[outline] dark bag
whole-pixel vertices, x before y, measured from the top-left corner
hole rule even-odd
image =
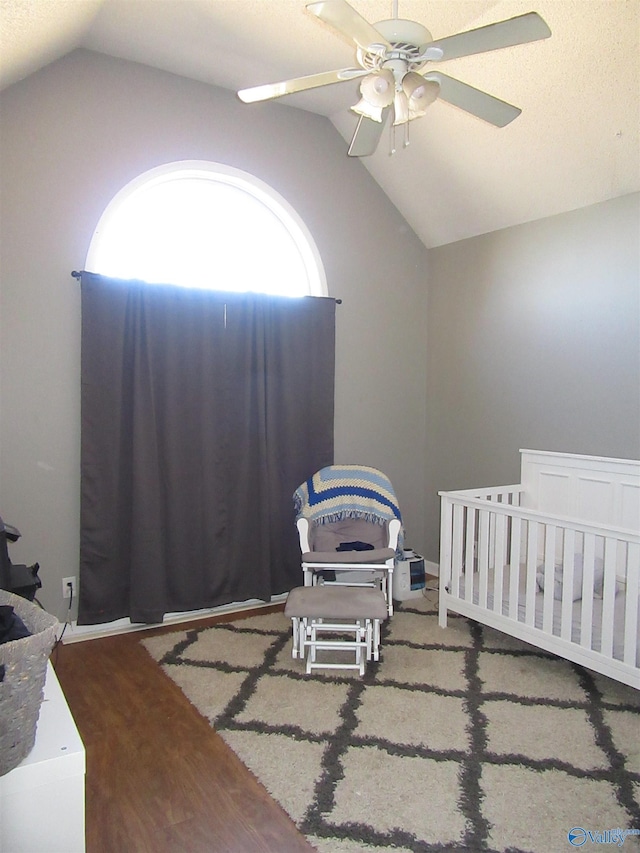
[[[17,529],[5,523],[0,516],[0,588],[29,600],[33,602],[37,590],[42,587],[42,583],[38,576],[39,564],[37,563],[31,566],[12,564],[8,552],[8,541],[16,542],[21,534]]]

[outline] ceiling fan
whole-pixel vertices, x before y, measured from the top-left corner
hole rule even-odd
[[[397,18],[397,0],[393,0],[393,18],[371,25],[345,0],[321,0],[305,6],[311,13],[354,42],[358,66],[320,73],[240,90],[237,95],[245,103],[258,102],[361,77],[360,88],[361,100],[351,108],[360,117],[348,151],[348,155],[359,157],[370,155],[375,151],[388,117],[393,115],[393,125],[404,125],[425,114],[429,105],[438,98],[456,106],[498,127],[504,127],[521,113],[520,109],[439,71],[429,70],[429,63],[448,60],[548,38],[552,33],[544,20],[533,12],[433,41],[430,31],[419,23]]]

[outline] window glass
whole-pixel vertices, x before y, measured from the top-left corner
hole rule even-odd
[[[143,174],[122,189],[107,207],[94,233],[86,262],[87,270],[109,276],[232,291],[252,291],[294,296],[327,295],[326,280],[317,248],[305,225],[290,205],[271,188],[251,175],[219,164],[189,161],[167,165]]]

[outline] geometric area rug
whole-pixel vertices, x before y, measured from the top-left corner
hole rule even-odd
[[[280,611],[198,629],[187,629],[142,640],[146,649],[290,816],[312,845],[322,853],[481,851],[488,853],[559,853],[579,849],[640,850],[640,692],[462,617],[449,616],[449,628],[438,627],[436,595],[405,601],[383,627],[380,663],[370,662],[364,676],[337,670],[318,670],[306,676],[303,662],[291,658],[291,623]]]

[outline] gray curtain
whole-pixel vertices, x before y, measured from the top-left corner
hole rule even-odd
[[[293,516],[292,492],[311,473],[333,461],[335,300],[327,298],[292,298],[218,292],[118,280],[82,273],[82,381],[81,518],[79,624],[95,624],[126,617],[136,622],[157,623],[166,612],[186,611],[252,599],[266,600],[301,583],[300,556]]]

